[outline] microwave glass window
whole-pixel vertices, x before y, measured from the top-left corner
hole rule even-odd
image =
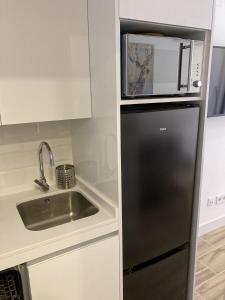
[[[154,46],[149,44],[129,43],[128,46],[128,75],[127,73],[128,79],[128,91],[129,95],[134,96],[138,94],[142,95],[147,94],[153,94],[153,79],[154,57]]]

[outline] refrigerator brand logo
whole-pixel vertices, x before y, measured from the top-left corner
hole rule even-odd
[[[168,131],[167,130],[167,128],[163,127],[161,129],[160,127],[160,132]]]

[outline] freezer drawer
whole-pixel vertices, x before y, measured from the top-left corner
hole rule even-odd
[[[123,112],[121,119],[122,163],[122,195],[123,217],[123,256],[124,270],[159,256],[189,242],[192,218],[193,197],[198,128],[199,112],[199,107],[174,107],[153,111],[148,110],[145,106],[143,110]]]
[[[188,264],[188,249],[185,249],[161,261],[130,274],[124,276],[124,300],[186,300],[187,286]]]

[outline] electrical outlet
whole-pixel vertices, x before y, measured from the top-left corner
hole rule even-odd
[[[222,195],[218,195],[214,197],[209,197],[207,202],[207,206],[209,207],[214,206],[225,204],[225,194],[220,194]]]
[[[216,197],[216,205],[220,205],[225,203],[225,195],[220,195]]]
[[[216,204],[216,198],[214,197],[210,197],[209,199],[208,197],[207,205],[208,207],[212,206]]]

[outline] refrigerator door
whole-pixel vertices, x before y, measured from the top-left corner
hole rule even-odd
[[[178,253],[155,264],[125,276],[124,277],[124,300],[186,300],[187,286],[188,264],[188,251],[187,249]]]
[[[189,241],[191,226],[196,154],[199,114],[199,107],[184,107],[172,109],[164,109],[156,111],[150,111],[145,107],[136,111],[123,111],[121,117],[122,163],[122,191],[123,225],[123,243],[124,269],[137,265],[172,250]]]

